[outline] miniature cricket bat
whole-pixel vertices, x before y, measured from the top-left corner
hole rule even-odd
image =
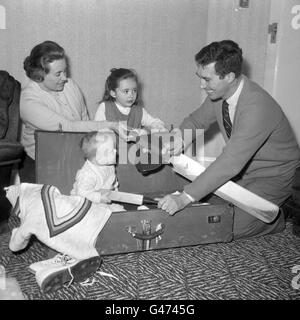
[[[214,193],[220,197],[232,203],[243,210],[264,222],[269,223],[273,221],[276,217],[279,211],[279,207],[271,202],[240,186],[232,181],[229,181],[216,190]],[[173,170],[183,176],[192,181],[203,172],[205,171],[205,167],[198,162],[187,156],[183,154],[172,157],[169,162],[173,164]]]

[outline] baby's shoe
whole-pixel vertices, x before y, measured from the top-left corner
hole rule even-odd
[[[36,262],[32,264],[28,267],[30,272],[34,274],[39,271],[40,271],[45,268],[49,268],[49,267],[57,265],[61,265],[64,263],[66,263],[72,259],[68,255],[58,254],[52,258],[45,260]]]
[[[84,281],[92,275],[99,268],[101,264],[101,260],[100,256],[95,256],[87,259],[81,260],[71,258],[65,255],[61,260],[58,254],[57,256],[51,259],[46,260],[47,262],[43,264],[35,264],[33,267],[31,264],[31,270],[36,270],[36,280],[41,289],[45,293],[49,293],[55,291],[63,286],[67,282],[69,282],[69,286],[73,281]]]

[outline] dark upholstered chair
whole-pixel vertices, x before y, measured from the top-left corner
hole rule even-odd
[[[11,175],[14,164],[20,162],[24,151],[19,139],[20,135],[20,112],[19,108],[20,94],[21,87],[20,83],[11,76],[5,71],[0,71],[0,223],[7,219],[11,210],[11,206],[5,195],[4,187],[9,186],[11,181]]]

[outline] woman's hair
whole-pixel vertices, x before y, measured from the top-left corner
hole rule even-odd
[[[118,68],[114,68],[110,70],[110,74],[106,80],[105,85],[105,90],[102,99],[102,101],[114,101],[114,98],[110,95],[110,91],[113,90],[113,91],[118,87],[121,80],[130,78],[134,79],[137,83],[138,86],[138,79],[136,74],[134,70],[132,69]],[[138,99],[137,97],[136,102]]]
[[[49,63],[50,63],[56,60],[60,60],[66,58],[64,49],[56,43],[52,41],[46,41],[39,44],[34,47],[31,51],[30,55],[25,58],[23,65],[27,76],[31,79],[36,82],[43,82],[45,74],[49,74]]]
[[[238,44],[231,40],[225,40],[217,42],[213,42],[200,50],[195,56],[196,62],[203,67],[211,63],[215,62],[215,72],[223,79],[228,73],[233,72],[236,78],[240,76],[242,71],[242,63],[243,59],[242,54],[242,49],[238,45]]]
[[[81,140],[79,145],[82,150],[85,159],[91,160],[92,159],[96,156],[97,150],[96,144],[98,140],[99,141],[104,144],[105,143],[110,139],[113,139],[114,143],[116,143],[116,138],[114,134],[114,133],[103,130],[102,132],[100,131],[93,131],[85,134]]]

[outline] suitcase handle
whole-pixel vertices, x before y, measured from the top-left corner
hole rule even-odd
[[[151,240],[162,235],[165,229],[165,225],[163,224],[162,223],[160,229],[150,234],[145,234],[141,233],[131,232],[127,231],[136,239],[141,240]]]

